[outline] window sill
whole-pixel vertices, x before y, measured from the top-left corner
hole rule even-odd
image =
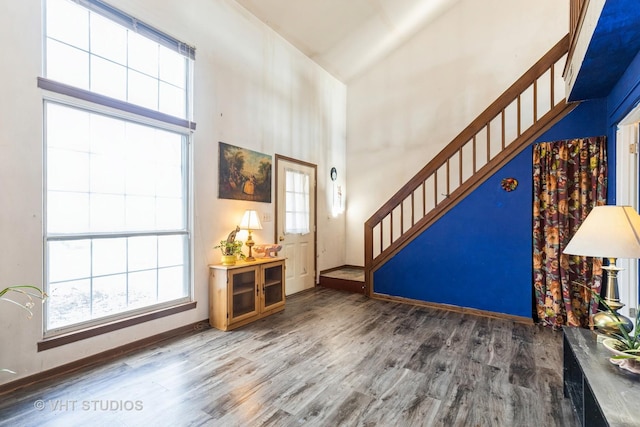
[[[196,308],[197,302],[193,301],[185,303],[132,317],[77,331],[62,335],[44,339],[37,343],[37,352],[43,351],[107,333],[149,321],[186,311]]]

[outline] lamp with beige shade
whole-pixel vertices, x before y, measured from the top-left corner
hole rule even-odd
[[[617,315],[627,331],[631,331],[633,327],[632,321],[616,312],[624,306],[619,297],[617,275],[621,268],[616,266],[616,258],[640,258],[640,216],[631,206],[620,206],[608,205],[594,207],[579,228],[564,250],[565,254],[605,258],[609,259],[609,265],[602,268],[607,272],[607,279],[604,300],[607,304]],[[593,322],[598,331],[606,334],[618,332],[618,323],[614,316],[603,310],[594,315]]]

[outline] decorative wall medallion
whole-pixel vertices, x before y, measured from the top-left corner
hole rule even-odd
[[[501,182],[501,186],[505,191],[510,192],[516,189],[518,185],[518,183],[517,179],[513,178],[503,178]]]

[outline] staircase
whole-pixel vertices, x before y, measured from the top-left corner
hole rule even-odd
[[[569,35],[567,35],[548,52],[480,115],[375,213],[365,222],[365,283],[367,296],[374,296],[373,285],[373,273],[413,239],[441,217],[455,205],[578,105],[568,104],[564,98],[564,84],[562,72],[569,47]]]

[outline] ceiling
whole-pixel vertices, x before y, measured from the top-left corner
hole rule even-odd
[[[347,83],[402,44],[461,0],[235,0],[298,49],[341,81]],[[637,0],[606,1],[570,97],[572,101],[606,96],[640,49],[640,10],[637,6]]]
[[[235,0],[252,14],[265,23],[302,52],[340,80],[346,83],[406,41],[424,26],[435,19],[460,0]]]

